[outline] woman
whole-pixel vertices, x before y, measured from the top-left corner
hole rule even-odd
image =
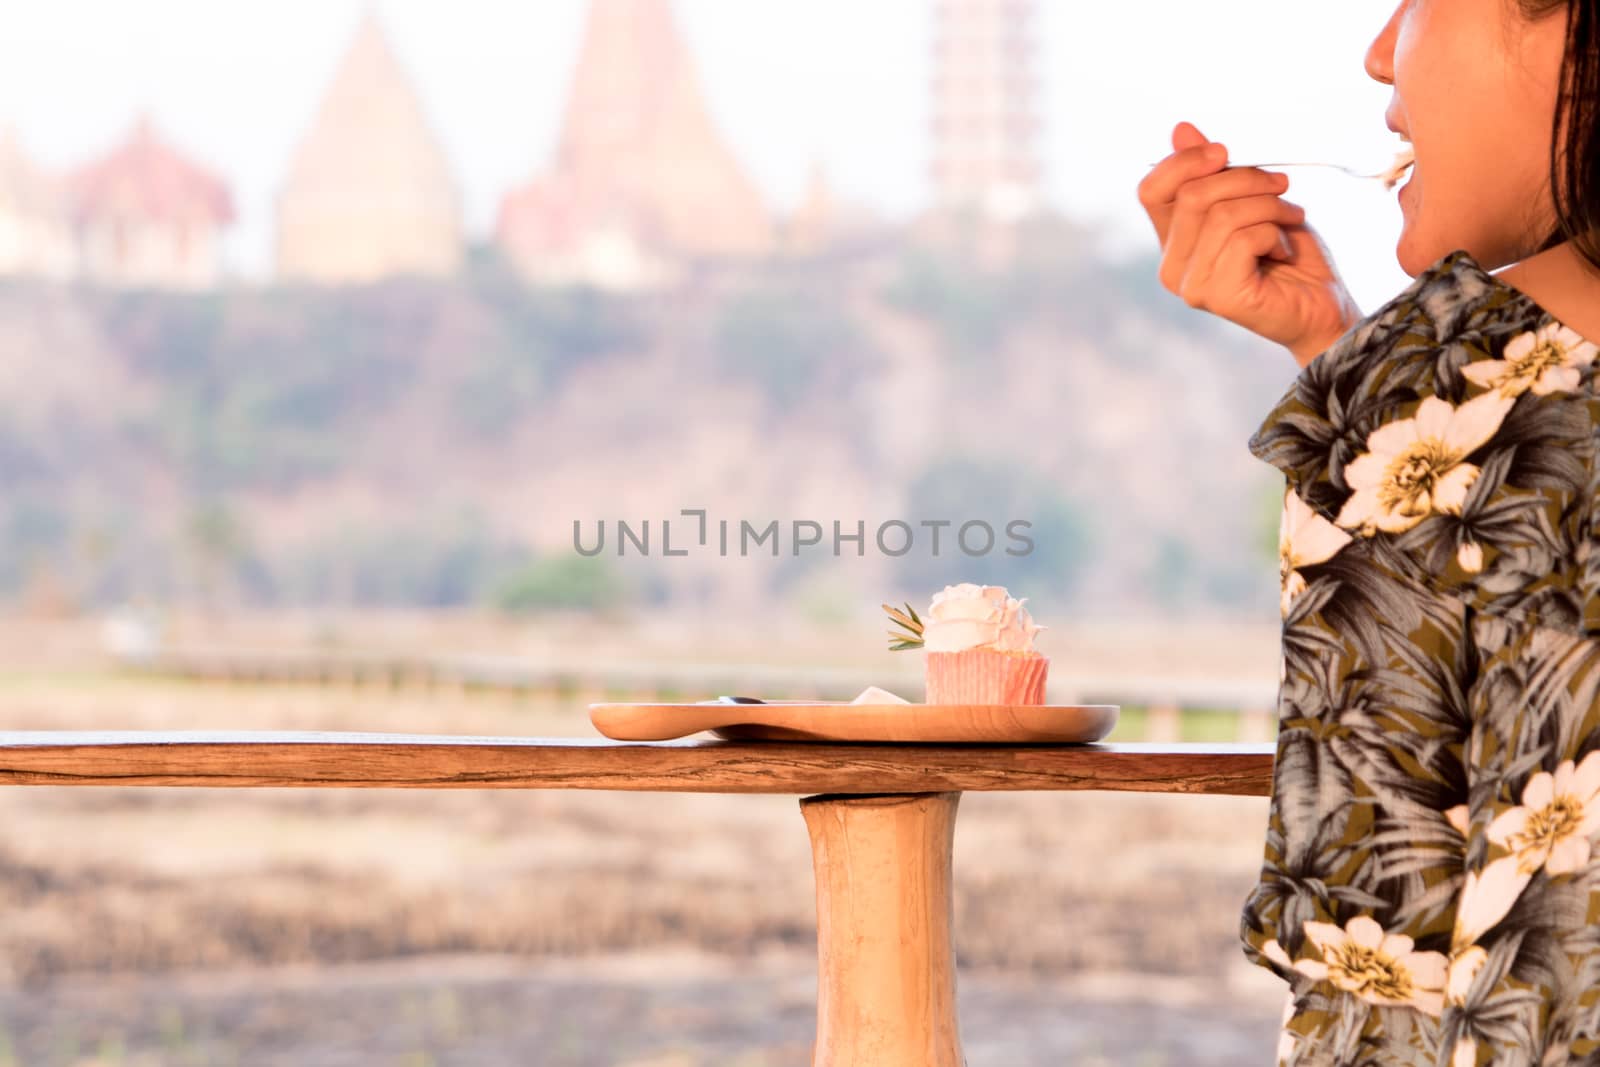
[[[1161,282],[1181,298],[1288,347],[1304,370],[1247,444],[1287,475],[1280,543],[1283,617],[1279,739],[1264,864],[1241,920],[1246,954],[1290,983],[1279,1061],[1282,1065],[1600,1065],[1600,566],[1597,361],[1600,328],[1600,0],[1402,0],[1365,55],[1366,73],[1393,88],[1387,125],[1415,144],[1415,169],[1399,198],[1405,221],[1396,256],[1414,283],[1375,313],[1362,318],[1281,176],[1252,168],[1226,169],[1226,150],[1180,122],[1171,153],[1142,181],[1139,194],[1162,243]]]

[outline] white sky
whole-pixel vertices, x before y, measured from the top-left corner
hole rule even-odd
[[[1230,146],[1235,161],[1324,160],[1382,169],[1398,144],[1382,121],[1390,90],[1365,76],[1361,56],[1393,7],[1393,0],[1351,0],[1315,5],[1269,0],[1150,0],[1136,5],[1087,0],[1041,0],[1044,151],[1051,200],[1072,214],[1102,220],[1126,247],[1155,247],[1155,237],[1137,204],[1135,187],[1146,166],[1170,151],[1169,130],[1183,118]],[[34,158],[51,167],[67,167],[109,147],[144,109],[178,145],[230,177],[241,214],[228,251],[236,271],[257,276],[270,269],[272,203],[288,159],[366,5],[360,0],[12,0],[0,16],[0,123],[12,123]],[[813,160],[821,160],[840,193],[894,215],[908,214],[925,201],[929,0],[677,0],[678,14],[699,64],[710,107],[727,138],[779,209],[797,201]],[[472,233],[486,233],[502,192],[542,167],[552,148],[582,25],[583,0],[388,0],[374,4],[452,160]],[[1288,197],[1305,204],[1364,310],[1371,311],[1410,281],[1393,260],[1401,217],[1392,192],[1321,169],[1296,170]]]

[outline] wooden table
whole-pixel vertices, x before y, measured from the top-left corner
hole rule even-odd
[[[951,862],[955,815],[961,792],[973,790],[1106,790],[1267,796],[1271,789],[1272,745],[998,745],[740,742],[695,737],[663,742],[351,733],[229,732],[0,732],[0,785],[270,787],[549,788],[687,792],[797,794],[812,846],[817,905],[819,979],[814,1067],[962,1067],[953,964]]]

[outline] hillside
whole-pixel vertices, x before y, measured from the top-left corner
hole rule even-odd
[[[1108,614],[1272,611],[1278,477],[1246,452],[1245,439],[1294,374],[1287,354],[1187,308],[1156,285],[1154,260],[1108,263],[1085,232],[1059,221],[1030,231],[1008,267],[987,267],[961,243],[904,235],[851,256],[704,270],[679,290],[650,296],[522,287],[485,253],[454,283],[402,279],[355,288],[234,288],[207,294],[121,292],[18,282],[0,288],[0,598],[31,596],[43,587],[76,604],[178,599],[259,605],[494,603],[510,608],[689,602],[754,612],[782,597],[824,616],[962,579],[1005,581],[1043,603],[1087,605]],[[988,521],[1002,538],[987,556],[930,551],[925,520]],[[717,522],[780,523],[780,553],[718,554]],[[672,518],[675,550],[696,527],[682,509],[706,509],[712,536],[682,557],[661,555],[660,522]],[[616,520],[654,529],[650,556],[616,556]],[[872,537],[890,519],[917,535],[905,555],[886,556]],[[831,523],[865,527],[864,556],[831,554]],[[1006,557],[1005,523],[1031,521],[1032,554]],[[590,542],[604,518],[613,538],[589,560],[573,552],[574,520]],[[794,523],[818,522],[824,544],[794,551]]]

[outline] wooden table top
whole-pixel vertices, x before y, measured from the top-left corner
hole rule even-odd
[[[1267,744],[931,744],[732,741],[696,736],[669,741],[622,742],[604,738],[494,737],[360,733],[122,731],[118,732],[0,731],[0,785],[271,787],[551,788],[722,793],[843,794],[1014,790],[1105,790],[1266,796],[1270,791],[1274,746]]]

